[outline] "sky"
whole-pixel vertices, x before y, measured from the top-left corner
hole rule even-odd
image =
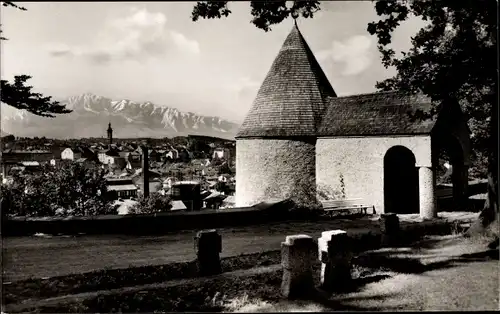
[[[135,101],[146,101],[204,115],[217,116],[241,123],[249,110],[260,86],[280,48],[293,25],[291,18],[265,32],[251,24],[250,3],[246,2],[229,2],[230,16],[219,20],[190,20],[194,2],[22,2],[27,12],[1,6],[2,35],[10,39],[1,43],[0,77],[10,80],[14,75],[28,74],[34,77],[30,81],[34,90],[59,99],[84,93],[90,93],[114,99],[129,99]],[[379,20],[371,1],[328,1],[321,4],[322,8],[313,19],[298,18],[298,26],[333,87],[339,96],[374,92],[376,82],[393,75],[395,70],[383,68],[376,46],[376,38],[366,31],[368,23]],[[395,32],[391,47],[397,51],[406,51],[410,46],[410,39],[425,24],[412,17]]]

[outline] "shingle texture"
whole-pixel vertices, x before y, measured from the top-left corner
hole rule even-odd
[[[408,113],[414,113],[420,108],[423,112],[430,110],[432,104],[429,98],[422,95],[406,95],[401,92],[381,92],[379,93],[366,94],[342,97],[333,97],[329,99],[329,104],[319,129],[318,136],[346,136],[369,135],[425,134],[430,133],[436,121],[435,119],[429,120],[412,119],[412,116]]]
[[[286,39],[271,67],[258,93],[251,109],[247,115],[236,137],[240,138],[247,137],[316,136],[318,127],[326,107],[326,97],[335,97],[336,94],[296,25],[295,25]]]

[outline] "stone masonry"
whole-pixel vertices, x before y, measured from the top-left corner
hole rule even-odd
[[[315,141],[297,140],[262,139],[249,139],[245,140],[238,140],[236,146],[237,151],[236,160],[237,169],[236,174],[236,207],[249,206],[272,199],[285,199],[290,197],[299,203],[306,201],[314,201],[316,194],[315,171]],[[244,193],[237,192],[244,191]]]
[[[319,138],[316,147],[316,179],[318,184],[329,186],[333,188],[338,187],[340,173],[344,178],[346,199],[360,198],[370,205],[375,205],[377,212],[384,213],[384,155],[392,146],[401,145],[407,147],[412,151],[416,158],[417,166],[431,166],[431,154],[430,136],[395,136],[391,137],[353,137],[331,138]]]

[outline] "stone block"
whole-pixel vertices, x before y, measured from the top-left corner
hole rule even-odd
[[[221,273],[220,254],[222,250],[222,241],[221,237],[215,229],[209,230],[203,230],[198,232],[195,238],[195,249],[197,257],[197,265],[198,271],[201,276],[212,275]]]
[[[209,253],[216,251],[221,254],[222,250],[222,241],[221,237],[215,229],[208,230],[202,230],[198,232],[195,238],[195,248],[196,252],[200,254]]]
[[[382,233],[390,234],[397,233],[398,233],[400,228],[398,215],[394,213],[384,213],[386,214],[381,214],[379,222],[380,222],[380,228]]]
[[[318,257],[322,264],[320,281],[323,289],[327,290],[335,290],[340,289],[344,286],[349,285],[351,280],[351,263],[353,255],[351,244],[351,240],[345,231],[341,230],[323,231],[322,237],[318,239]]]
[[[399,219],[397,215],[393,213],[385,213],[387,214],[382,214],[379,221],[380,225],[380,229],[382,234],[381,241],[383,246],[391,245],[395,245],[399,243],[400,237],[400,226]]]
[[[283,296],[289,299],[306,299],[310,297],[314,290],[314,286],[312,274],[312,267],[311,262],[314,243],[312,237],[305,235],[295,235],[291,236],[287,236],[285,241],[281,244],[283,275],[281,289]]]

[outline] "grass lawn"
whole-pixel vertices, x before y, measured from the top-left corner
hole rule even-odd
[[[161,265],[169,263],[192,261],[195,257],[193,236],[195,231],[186,231],[160,236],[115,236],[111,235],[67,237],[63,236],[51,237],[7,237],[3,239],[3,258],[4,282],[8,282],[31,278],[42,278],[89,272],[97,270],[123,268],[150,265]],[[367,216],[359,219],[338,218],[330,220],[314,222],[285,222],[262,225],[219,229],[222,239],[223,250],[221,256],[225,257],[276,250],[280,249],[280,244],[287,235],[298,234],[306,234],[318,238],[324,230],[342,229],[356,232],[379,231],[378,216]],[[478,213],[439,213],[446,220],[456,220],[467,221]],[[406,218],[406,214],[400,216],[402,225],[420,222],[415,218]]]
[[[353,261],[353,284],[346,291],[333,294],[324,294],[314,301],[286,301],[280,297],[280,288],[282,272],[279,265],[256,268],[234,275],[225,275],[181,282],[177,284],[131,290],[127,289],[85,297],[66,297],[56,302],[46,302],[27,308],[32,312],[148,312],[161,311],[268,312],[358,310],[498,310],[498,270],[498,250],[492,251],[485,250],[486,242],[466,239],[456,236],[437,237],[433,236],[404,247],[378,249],[361,253]],[[319,263],[316,257],[312,256],[316,285],[319,281]]]

